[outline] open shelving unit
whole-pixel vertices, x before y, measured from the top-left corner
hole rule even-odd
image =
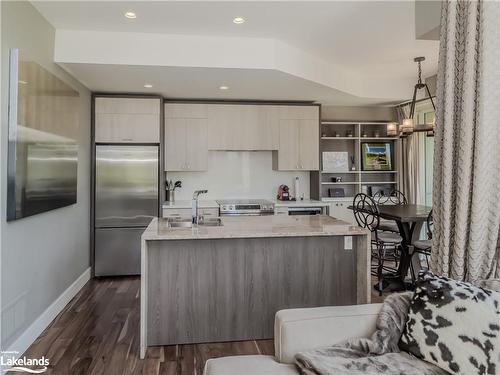
[[[311,176],[311,195],[315,198],[325,201],[345,201],[352,200],[355,195],[360,192],[369,192],[368,186],[380,186],[390,189],[398,188],[398,156],[400,152],[401,143],[398,137],[391,137],[386,135],[386,122],[350,122],[322,121],[320,125],[320,159],[321,171]],[[392,156],[392,171],[362,171],[361,152],[361,143],[366,142],[376,142],[379,141],[384,143],[391,142]],[[324,151],[347,152],[349,156],[349,170],[341,172],[323,171],[322,155]],[[344,197],[330,197],[329,192],[333,188],[344,188]],[[339,182],[333,181],[333,177],[339,177],[343,180]],[[354,157],[354,164],[351,163],[351,157]]]

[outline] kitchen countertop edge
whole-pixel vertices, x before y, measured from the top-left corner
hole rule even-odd
[[[194,228],[168,228],[162,225],[158,218],[153,219],[142,235],[142,240],[146,241],[161,240],[193,240],[216,239],[261,238],[308,237],[343,236],[367,236],[371,234],[368,230],[328,216],[291,216],[279,217],[271,215],[271,216],[224,218],[224,225],[219,227],[205,227],[201,226]],[[263,223],[258,223],[255,218],[259,220],[265,219]]]

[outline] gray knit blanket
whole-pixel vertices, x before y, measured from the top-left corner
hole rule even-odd
[[[412,296],[411,292],[389,295],[385,300],[377,320],[375,333],[369,338],[351,339],[333,346],[321,348],[299,353],[295,356],[295,363],[301,373],[308,375],[377,375],[381,374],[392,375],[445,375],[447,372],[429,363],[425,362],[399,350],[398,343],[404,329]]]

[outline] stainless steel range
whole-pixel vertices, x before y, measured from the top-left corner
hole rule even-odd
[[[220,208],[220,215],[244,216],[243,215],[249,216],[270,215],[274,215],[274,204],[268,200],[256,199],[251,199],[239,200],[233,199],[235,200],[216,200]]]

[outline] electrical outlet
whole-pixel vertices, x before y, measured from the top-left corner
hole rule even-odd
[[[344,239],[344,249],[347,250],[352,250],[353,248],[353,237],[351,236],[345,236]]]

